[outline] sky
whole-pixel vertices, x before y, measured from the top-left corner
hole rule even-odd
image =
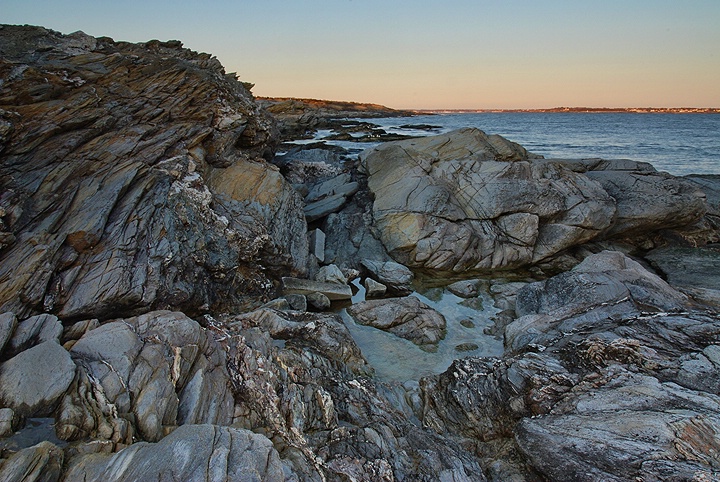
[[[500,109],[569,107],[720,107],[720,0],[297,0],[207,0],[202,2],[179,0],[0,0],[0,23],[39,25],[68,34],[79,30],[91,35],[135,42],[178,39],[189,49],[215,54],[229,72],[236,72],[242,81],[254,83],[255,96],[296,97],[378,103],[399,109]]]

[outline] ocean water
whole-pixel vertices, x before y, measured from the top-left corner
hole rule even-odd
[[[419,115],[414,117],[371,119],[372,123],[377,124],[388,132],[415,135],[428,135],[442,133],[463,127],[476,127],[489,134],[498,134],[525,147],[529,151],[550,158],[584,158],[627,159],[651,163],[656,169],[675,175],[700,174],[720,174],[720,114],[605,113],[466,113],[452,114]],[[431,130],[419,130],[400,126],[420,124],[434,125],[439,128]],[[345,147],[363,148],[370,146],[366,143],[344,143]]]

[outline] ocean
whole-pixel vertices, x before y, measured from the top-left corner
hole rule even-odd
[[[651,163],[657,170],[680,176],[691,174],[720,174],[720,114],[621,113],[464,113],[423,115],[413,117],[368,119],[390,133],[424,135],[442,133],[462,127],[476,127],[489,134],[498,134],[525,147],[529,151],[550,158],[584,158],[629,159]],[[420,130],[401,126],[423,124],[438,126],[433,130]],[[369,147],[368,143],[337,143],[346,147],[363,148]]]

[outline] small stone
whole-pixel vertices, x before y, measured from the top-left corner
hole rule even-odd
[[[309,245],[310,253],[316,257],[321,264],[325,261],[325,242],[326,238],[325,233],[319,229],[315,229],[309,232]]]
[[[304,211],[308,223],[312,222],[325,217],[330,214],[339,211],[341,207],[345,204],[346,200],[345,196],[338,194],[336,195],[330,196],[318,201],[313,202],[305,206]]]
[[[335,264],[331,264],[326,266],[322,266],[315,277],[316,280],[322,282],[333,283],[345,285],[349,282],[341,270]]]
[[[389,289],[402,294],[408,294],[413,291],[410,286],[415,276],[410,269],[403,265],[392,261],[378,261],[367,259],[363,259],[361,263],[372,275],[378,281],[386,285]]]
[[[0,438],[4,438],[9,436],[13,434],[14,430],[14,425],[15,415],[14,411],[10,408],[2,408],[0,411]]]
[[[468,298],[470,299],[466,299],[459,303],[460,305],[479,311],[483,310],[483,300],[480,298]]]
[[[366,297],[371,298],[384,296],[388,288],[383,284],[374,280],[371,278],[366,278],[364,281],[364,285],[366,289]]]
[[[325,311],[331,307],[331,301],[328,297],[323,294],[318,292],[313,292],[315,293],[310,293],[306,296],[308,304],[313,308],[319,311]]]
[[[315,292],[323,293],[330,300],[336,300],[351,299],[353,293],[349,285],[342,285],[335,283],[328,283],[311,280],[289,277],[282,277],[283,291],[286,294],[309,294]]]
[[[476,297],[479,293],[481,285],[481,280],[477,279],[470,280],[462,280],[451,284],[447,286],[447,290],[453,294],[460,297],[465,298],[471,298]]]
[[[292,310],[299,311],[307,311],[307,301],[305,296],[301,294],[289,294],[284,296],[285,300],[287,300],[289,306]]]

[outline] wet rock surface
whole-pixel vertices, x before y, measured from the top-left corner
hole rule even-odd
[[[317,145],[272,158],[278,130],[247,89],[210,56],[183,49],[179,41],[130,44],[78,33],[65,36],[42,28],[2,26],[0,30],[0,433],[0,480],[147,480],[223,480],[372,481],[713,480],[720,477],[720,318],[717,311],[713,247],[687,249],[690,244],[717,241],[718,191],[715,176],[671,177],[640,163],[622,160],[542,160],[503,138],[468,129],[437,137],[387,144],[362,155],[362,169],[349,152]],[[359,327],[401,344],[417,366],[448,351],[454,361],[428,376],[382,377],[354,336]],[[320,128],[332,105],[289,102],[275,110],[296,118],[285,134]],[[348,282],[383,297],[381,284],[393,295],[419,290],[414,296],[359,302]],[[349,135],[377,139],[378,131],[368,122],[338,120]],[[357,320],[393,333],[354,324],[346,314],[307,312],[328,309],[337,298],[356,300],[347,310]],[[421,268],[437,283],[447,270],[464,273],[425,289],[410,268]],[[340,203],[316,218],[306,215],[312,202]],[[532,266],[533,270],[489,276],[474,272]],[[447,316],[427,306],[447,295]],[[475,356],[492,339],[493,356]]]

